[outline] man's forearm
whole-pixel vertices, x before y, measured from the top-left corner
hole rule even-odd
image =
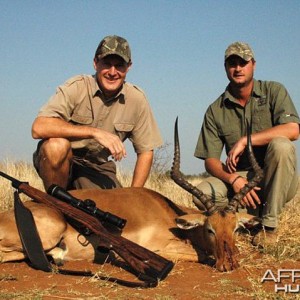
[[[238,175],[235,173],[229,173],[226,168],[226,167],[219,159],[213,158],[207,158],[205,161],[205,165],[206,171],[212,175],[212,176],[216,177],[221,180],[227,183],[231,184]]]
[[[82,138],[93,138],[93,132],[94,128],[86,126],[76,126],[65,121],[59,118],[51,117],[37,117],[33,123],[32,128],[32,137],[35,139],[61,138],[71,139]]]
[[[284,124],[281,124],[273,127],[251,135],[252,145],[255,146],[260,146],[267,145],[273,139],[281,136],[286,137],[292,141],[297,140],[299,137],[299,124],[295,123],[288,123]]]
[[[131,186],[134,187],[143,187],[149,175],[151,168],[153,160],[153,151],[148,151],[143,153],[137,154],[137,159],[135,167],[132,181]]]

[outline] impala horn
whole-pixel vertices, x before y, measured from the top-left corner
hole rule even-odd
[[[218,210],[214,202],[206,195],[196,187],[191,184],[186,180],[185,180],[183,175],[180,171],[180,149],[178,133],[178,116],[176,119],[174,131],[174,156],[172,168],[170,174],[175,183],[194,196],[203,204],[207,211],[207,215],[212,215],[214,213]]]

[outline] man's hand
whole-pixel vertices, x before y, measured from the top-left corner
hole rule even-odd
[[[226,165],[230,174],[236,172],[236,167],[239,160],[239,158],[243,153],[247,144],[245,137],[243,137],[235,144],[228,154],[226,161]]]
[[[117,135],[111,133],[103,130],[99,131],[101,130],[97,131],[94,137],[97,142],[109,150],[111,154],[115,161],[120,161],[121,159],[127,155],[126,150],[124,145]]]
[[[261,202],[256,192],[256,191],[262,189],[259,187],[254,187],[251,191],[247,193],[245,197],[242,199],[241,204],[245,207],[251,207],[254,209],[255,209],[257,204],[259,205]],[[233,180],[233,185],[232,183],[233,190],[237,193],[243,188],[246,183],[248,183],[247,179],[243,177],[239,176],[237,176],[236,179]]]

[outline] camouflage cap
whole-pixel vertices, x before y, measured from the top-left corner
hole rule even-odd
[[[103,58],[109,55],[117,55],[124,59],[125,62],[127,63],[131,61],[131,51],[128,43],[127,40],[121,37],[114,35],[112,36],[108,36],[103,39],[98,46],[95,53],[95,57]]]
[[[254,53],[250,46],[246,43],[240,42],[236,42],[229,45],[225,52],[225,62],[227,58],[233,55],[236,55],[240,57],[246,61],[251,61],[249,60],[254,59]]]

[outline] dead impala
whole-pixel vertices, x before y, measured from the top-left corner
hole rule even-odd
[[[121,232],[115,228],[109,228],[115,234],[120,234],[126,238],[165,257],[173,260],[204,261],[210,253],[216,259],[216,268],[220,271],[229,271],[238,267],[238,262],[236,258],[235,233],[237,229],[245,224],[249,227],[258,220],[253,216],[236,212],[239,201],[261,180],[261,171],[256,162],[248,139],[250,158],[257,175],[244,187],[240,193],[236,194],[227,207],[218,209],[210,199],[194,186],[185,180],[179,170],[180,164],[180,151],[176,121],[175,132],[175,141],[174,160],[171,175],[172,179],[180,186],[199,199],[206,209],[204,213],[197,209],[184,207],[175,204],[158,192],[144,188],[124,188],[108,190],[75,190],[69,192],[75,197],[82,200],[93,199],[101,210],[107,211],[127,220],[126,226]],[[32,211],[43,246],[44,250],[57,262],[76,260],[92,260],[96,263],[101,256],[97,249],[97,239],[91,235],[85,236],[68,223],[60,212],[38,203],[28,201],[24,204]],[[17,229],[13,209],[0,213],[0,262],[6,262],[25,259],[25,257]]]

